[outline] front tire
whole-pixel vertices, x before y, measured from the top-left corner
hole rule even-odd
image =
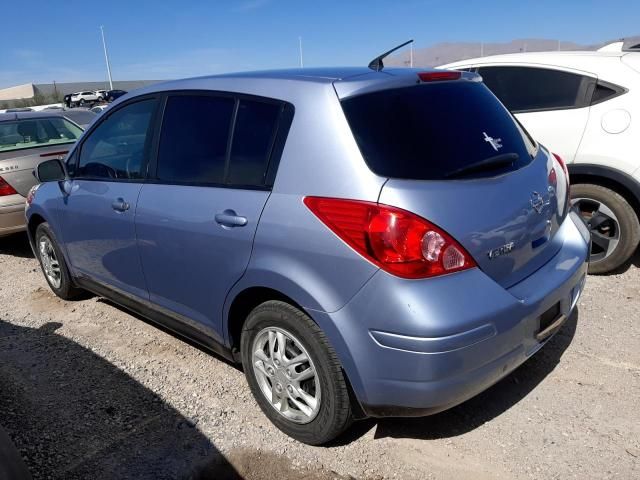
[[[66,262],[53,233],[49,225],[46,222],[39,225],[36,230],[35,237],[35,244],[37,256],[44,275],[47,282],[54,293],[59,297],[65,300],[70,300],[80,295],[82,291],[73,285]]]
[[[353,419],[347,385],[339,360],[323,332],[306,314],[286,303],[279,301],[268,301],[255,308],[249,315],[242,332],[241,343],[242,362],[249,386],[257,402],[264,413],[276,427],[293,438],[307,444],[318,445],[331,441],[347,429]]]
[[[572,204],[576,207],[586,222],[591,232],[592,240],[592,247],[589,266],[589,273],[596,274],[608,273],[618,268],[628,261],[635,251],[640,241],[640,225],[637,214],[624,197],[609,188],[593,184],[576,184],[571,187]]]

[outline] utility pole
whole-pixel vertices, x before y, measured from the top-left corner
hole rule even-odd
[[[58,100],[58,94],[57,89],[56,82],[57,81],[53,80],[54,94],[54,98],[57,103]]]
[[[413,68],[413,41],[410,45],[410,67]]]
[[[302,43],[302,39],[300,35],[299,37],[299,60],[300,68],[302,68],[304,67],[303,62],[303,56]]]
[[[107,70],[109,80],[110,90],[113,90],[113,86],[111,70],[110,65],[105,39],[103,26],[101,25],[100,27],[101,33],[104,52]]]

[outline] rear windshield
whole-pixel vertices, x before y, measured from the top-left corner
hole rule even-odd
[[[80,137],[82,130],[77,126],[65,119],[60,117],[44,117],[40,118],[23,119],[12,121],[0,122],[0,152],[75,142]]]
[[[534,143],[489,90],[480,82],[459,81],[455,82],[428,83],[407,87],[377,91],[342,100],[342,106],[352,131],[365,160],[372,171],[381,176],[421,180],[438,180],[450,177],[473,164],[502,155],[509,154],[516,159],[511,166],[503,166],[501,171],[478,171],[473,176],[485,176],[519,168],[529,163],[535,154],[536,148]]]

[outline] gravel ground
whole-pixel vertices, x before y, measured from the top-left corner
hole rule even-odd
[[[640,478],[640,347],[640,255],[625,272],[607,277],[590,277],[577,313],[537,355],[497,385],[462,405],[433,417],[359,422],[331,447],[310,447],[293,441],[274,428],[262,414],[252,398],[240,369],[175,337],[97,297],[63,303],[50,292],[23,235],[0,239],[0,423],[15,442],[34,478],[199,478],[348,478],[457,479],[558,478]]]

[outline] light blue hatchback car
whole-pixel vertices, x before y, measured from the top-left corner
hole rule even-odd
[[[355,417],[421,416],[447,409],[491,386],[534,354],[561,326],[576,305],[585,281],[590,237],[581,219],[570,210],[567,172],[564,163],[531,138],[474,73],[432,70],[351,68],[273,71],[204,77],[153,85],[119,99],[89,127],[65,160],[43,162],[36,173],[42,184],[30,192],[26,211],[30,240],[49,284],[57,295],[67,300],[83,289],[106,297],[242,365],[250,387],[261,409],[278,428],[302,442],[319,445],[338,436]]]

